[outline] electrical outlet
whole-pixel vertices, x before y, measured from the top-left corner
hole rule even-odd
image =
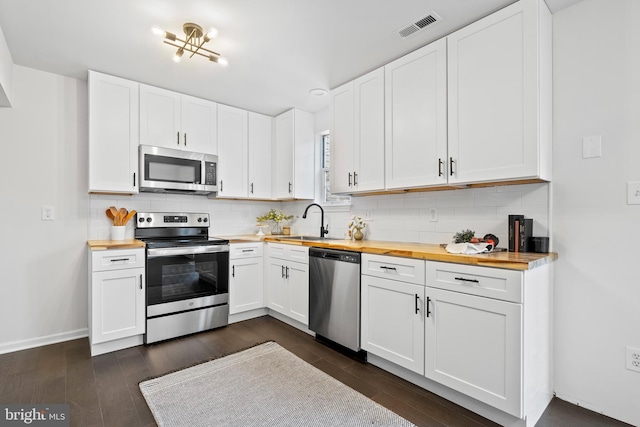
[[[640,372],[640,348],[635,348],[628,346],[627,347],[626,368],[630,370]]]
[[[428,214],[428,218],[430,222],[437,222],[438,220],[438,213],[437,208],[433,207],[431,208],[429,208]]]
[[[54,219],[54,207],[52,206],[42,206],[41,211],[41,220],[46,221],[53,221]]]
[[[368,210],[364,212],[364,219],[366,222],[370,222],[374,220],[374,216],[373,211],[369,210]]]

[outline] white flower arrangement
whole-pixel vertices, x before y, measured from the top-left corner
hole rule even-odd
[[[366,223],[361,216],[353,216],[351,217],[351,221],[349,222],[348,229],[352,232],[356,231],[360,231],[366,227]]]

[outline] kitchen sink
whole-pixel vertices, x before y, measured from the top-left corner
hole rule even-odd
[[[307,241],[321,241],[340,240],[344,240],[340,238],[323,237],[315,236],[299,235],[297,236],[271,236],[273,237],[284,240]]]

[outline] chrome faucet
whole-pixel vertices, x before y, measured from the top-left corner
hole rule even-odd
[[[320,209],[321,213],[321,218],[320,237],[322,238],[327,234],[329,233],[328,226],[324,227],[324,212],[323,207],[316,203],[311,203],[313,204],[308,205],[305,210],[302,216],[304,220],[307,216],[307,212],[310,207],[315,205],[316,206]]]

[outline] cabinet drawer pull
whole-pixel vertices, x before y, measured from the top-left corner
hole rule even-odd
[[[254,249],[243,249],[242,251],[243,253],[250,252],[254,252]]]
[[[117,262],[124,261],[122,262],[130,261],[130,258],[121,258],[117,259],[111,259],[110,262]]]
[[[461,277],[456,277],[453,279],[465,282],[475,283],[479,283],[479,280],[475,279],[468,279]]]
[[[380,269],[389,270],[396,271],[396,267],[380,266]]]
[[[430,302],[431,302],[430,297],[427,297],[426,302],[426,315],[427,319],[429,317],[431,313],[429,308]]]
[[[419,303],[419,298],[418,294],[415,294],[415,314],[418,314],[419,310],[419,306],[418,301]]]
[[[143,289],[143,278],[142,276],[144,275],[140,274],[140,289]]]

